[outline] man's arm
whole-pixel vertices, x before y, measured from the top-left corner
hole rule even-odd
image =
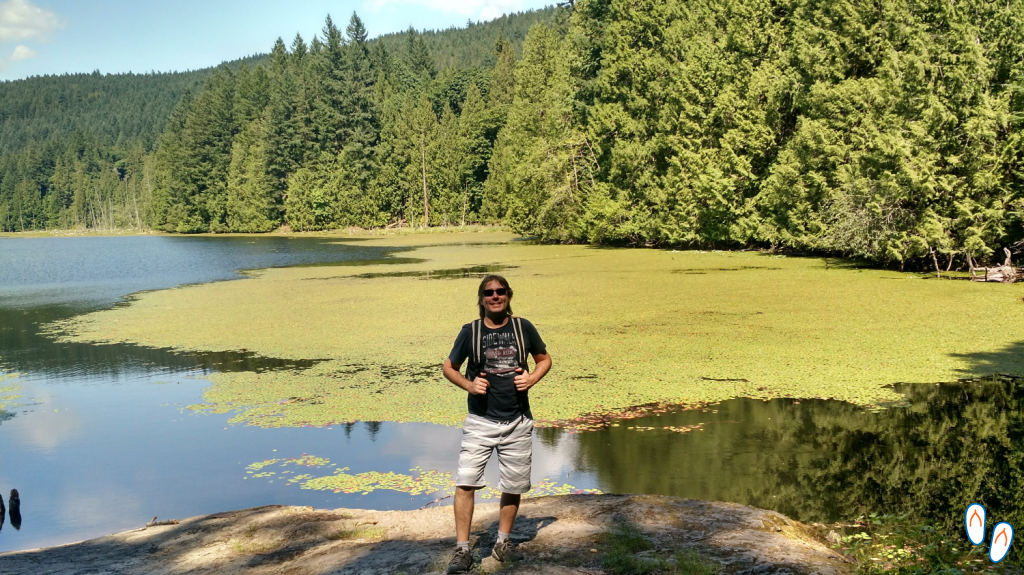
[[[535,368],[533,372],[523,372],[522,368],[517,368],[517,374],[515,378],[515,386],[518,391],[526,391],[541,380],[551,368],[552,362],[550,355],[546,353],[541,354],[531,354],[535,362]]]
[[[489,382],[485,377],[486,373],[480,373],[475,379],[471,381],[462,375],[460,371],[461,365],[453,365],[450,358],[446,358],[443,365],[443,373],[446,378],[455,385],[472,394],[478,395],[482,395],[486,394],[489,387]]]

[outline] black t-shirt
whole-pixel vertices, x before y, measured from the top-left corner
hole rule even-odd
[[[528,391],[518,392],[514,385],[515,368],[519,367],[517,345],[511,319],[500,328],[491,329],[482,324],[482,347],[484,366],[477,365],[471,360],[466,371],[466,378],[472,381],[483,371],[490,385],[486,395],[468,394],[469,413],[496,421],[506,421],[524,414],[532,419],[528,398]],[[451,364],[461,366],[472,354],[472,324],[465,324],[457,337],[449,357]],[[546,347],[535,327],[525,318],[521,322],[526,351],[530,355],[546,353]]]

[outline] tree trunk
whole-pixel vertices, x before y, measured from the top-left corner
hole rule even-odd
[[[425,149],[425,135],[421,135],[422,178],[424,205],[424,211],[423,226],[424,228],[429,227],[429,207],[428,190],[426,176]]]
[[[464,204],[462,214],[461,227],[464,227],[465,225],[466,212],[468,203],[468,180],[465,184],[464,200]]]

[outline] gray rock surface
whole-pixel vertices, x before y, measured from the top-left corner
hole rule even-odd
[[[195,573],[239,574],[380,575],[443,573],[454,547],[454,523],[450,507],[414,511],[320,510],[307,507],[268,506],[183,519],[176,525],[150,527],[63,546],[0,554],[0,574],[65,574],[110,573],[129,575]],[[848,574],[853,569],[812,530],[775,512],[740,505],[656,496],[584,495],[525,499],[511,537],[520,545],[527,559],[512,566],[486,562],[475,570],[554,575],[602,574],[603,534],[623,522],[634,523],[654,545],[656,556],[687,548],[719,565],[719,574]],[[497,503],[477,505],[472,541],[478,558],[488,558],[497,533]]]

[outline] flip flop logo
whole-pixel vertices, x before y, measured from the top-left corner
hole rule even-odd
[[[985,536],[985,519],[986,513],[985,508],[981,505],[976,503],[968,506],[965,515],[965,525],[968,537],[972,544],[977,546],[982,544]]]
[[[1004,559],[1008,552],[1013,539],[1013,526],[1006,522],[1000,522],[995,527],[993,531],[993,538],[991,543],[989,556],[992,563],[997,563]]]

